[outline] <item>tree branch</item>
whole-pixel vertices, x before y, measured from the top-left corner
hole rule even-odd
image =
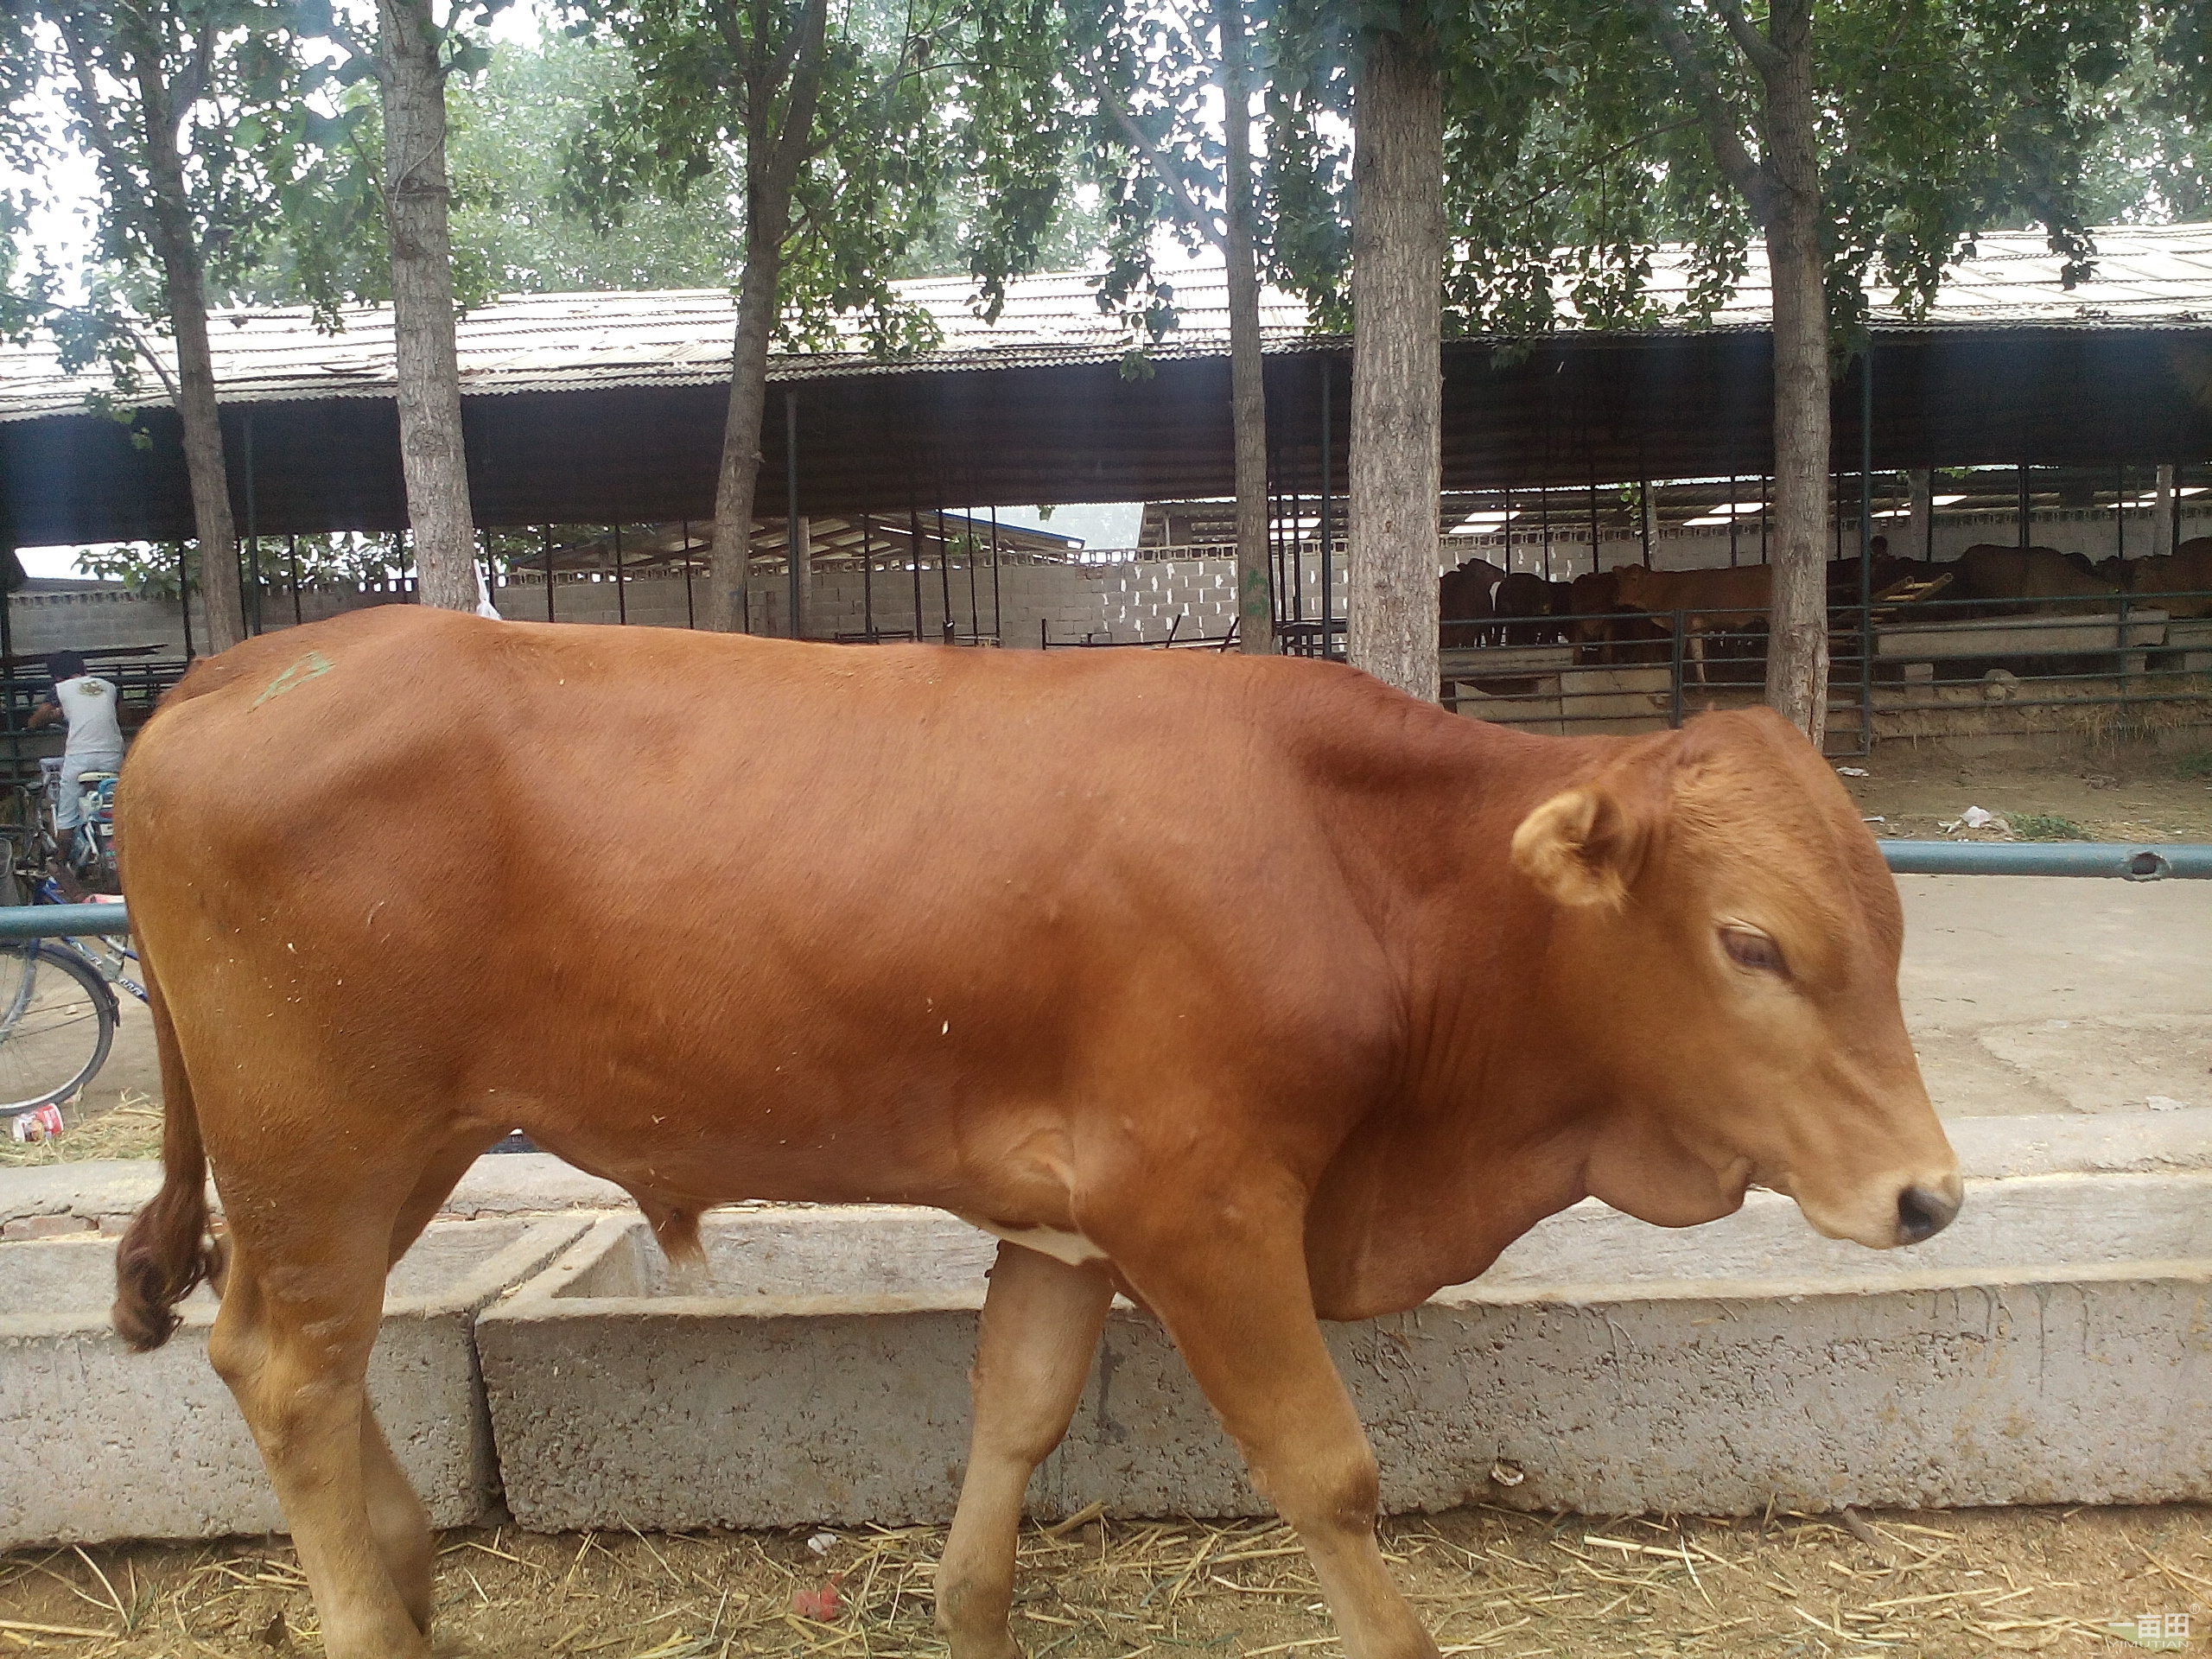
[[[1764,229],[1770,219],[1777,184],[1766,168],[1751,156],[1743,141],[1734,109],[1688,35],[1671,0],[1636,0],[1652,23],[1691,101],[1697,106],[1718,166],[1744,195]]]
[[[1764,80],[1779,72],[1784,62],[1783,54],[1758,32],[1743,10],[1739,0],[1707,0],[1719,16],[1739,48]]]
[[[1117,99],[1110,99],[1102,92],[1102,103],[1110,103],[1115,122],[1171,193],[1179,214],[1212,246],[1227,256],[1226,235],[1202,210],[1190,192],[1187,182],[1170,164],[1160,149],[1143,130]]]
[[[70,22],[57,18],[57,27],[63,39],[77,82],[78,113],[95,150],[108,171],[113,200],[118,204],[140,199],[137,192],[130,188],[130,172],[118,142],[106,120],[99,96],[95,68],[82,32]]]
[[[123,335],[156,376],[173,403],[178,395],[177,384],[168,368],[148,340],[129,318],[119,312],[101,313],[92,308],[64,304],[54,308],[66,314],[82,316],[104,324]]]
[[[212,79],[215,41],[213,24],[203,24],[194,42],[191,60],[178,81],[171,86],[170,116],[174,124],[180,129],[188,118],[191,109],[205,96]]]
[[[812,133],[824,67],[827,0],[809,0],[786,44],[790,50],[782,60],[791,66],[791,88],[785,105],[784,128],[775,143],[770,170],[773,188],[786,199],[811,147]]]
[[[1519,212],[1533,207],[1557,191],[1584,181],[1604,168],[1611,160],[1657,137],[1700,123],[1702,117],[1692,116],[1658,126],[1611,148],[1589,165],[1570,177],[1560,180],[1516,205],[1513,211]]]

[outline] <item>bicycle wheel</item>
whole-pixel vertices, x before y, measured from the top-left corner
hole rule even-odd
[[[22,942],[0,944],[0,1116],[65,1101],[88,1083],[109,1054],[117,1018],[115,997],[92,966],[67,949]]]

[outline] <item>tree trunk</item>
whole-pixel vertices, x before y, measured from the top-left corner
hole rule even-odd
[[[1267,421],[1259,308],[1260,284],[1255,264],[1249,108],[1249,54],[1242,0],[1216,0],[1222,51],[1226,146],[1225,263],[1230,324],[1235,470],[1239,651],[1247,654],[1272,654],[1275,649],[1268,530],[1268,465]]]
[[[731,385],[716,495],[705,627],[720,632],[739,632],[743,628],[756,484],[760,466],[768,349],[776,318],[786,201],[773,226],[763,223],[763,203],[751,202],[746,262],[741,284]]]
[[[1766,229],[1773,311],[1775,478],[1773,566],[1766,702],[1820,747],[1823,741],[1828,683],[1825,537],[1830,456],[1830,375],[1811,50],[1810,0],[1775,0],[1769,35],[1782,60],[1764,79],[1769,167],[1775,188]]]
[[[1348,497],[1348,655],[1352,664],[1425,702],[1439,697],[1439,536],[1440,394],[1440,311],[1444,243],[1441,87],[1437,71],[1413,40],[1393,33],[1374,38],[1355,95],[1354,221],[1351,284],[1355,332]]]
[[[211,652],[225,650],[245,638],[237,548],[209,340],[203,264],[194,233],[169,92],[149,54],[140,59],[139,89],[146,130],[153,239],[163,266],[167,301],[177,355],[176,399],[200,555],[201,587]]]
[[[420,601],[426,605],[473,613],[478,602],[477,556],[459,390],[449,235],[444,85],[427,0],[378,0],[379,53],[387,71],[382,83],[385,136],[385,206],[391,251],[400,439]]]
[[[781,51],[758,37],[752,45],[757,61],[748,67],[746,191],[747,257],[741,282],[730,392],[716,495],[706,627],[735,632],[742,627],[750,558],[749,539],[759,470],[769,346],[778,315],[780,273],[795,183],[810,143],[825,58],[827,0],[809,0]],[[778,124],[770,118],[776,88],[763,65],[788,69],[789,90]],[[793,616],[787,626],[795,637],[801,620]]]

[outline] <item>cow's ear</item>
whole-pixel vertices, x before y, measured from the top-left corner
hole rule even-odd
[[[1631,804],[1605,779],[1554,795],[1531,811],[1515,832],[1511,848],[1515,867],[1558,903],[1570,906],[1621,905],[1643,860],[1646,828]]]

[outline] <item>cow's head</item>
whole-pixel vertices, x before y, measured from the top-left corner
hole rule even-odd
[[[1637,742],[1589,781],[1547,800],[1525,817],[1512,841],[1516,867],[1560,906],[1551,957],[1553,1007],[1567,1009],[1578,1052],[1595,1071],[1599,1115],[1587,1179],[1591,1192],[1616,1207],[1661,1224],[1688,1225],[1733,1211],[1749,1183],[1790,1193],[1818,1231],[1878,1248],[1919,1242],[1949,1223],[1962,1198],[1955,1158],[1930,1105],[1902,1018],[1897,986],[1904,926],[1896,887],[1853,802],[1802,734],[1764,709],[1707,715],[1681,730]]]

